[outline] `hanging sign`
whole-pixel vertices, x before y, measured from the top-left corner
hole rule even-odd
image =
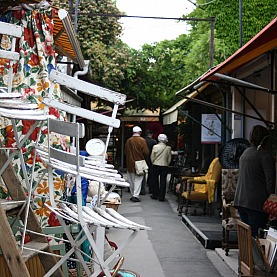
[[[221,118],[221,115],[209,114],[202,114],[202,118],[201,139],[201,143],[208,144],[221,143],[221,122],[219,118]]]

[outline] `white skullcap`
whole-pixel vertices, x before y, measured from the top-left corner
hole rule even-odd
[[[158,137],[158,141],[161,142],[168,142],[168,139],[166,135],[164,134],[160,134]]]
[[[134,126],[133,129],[133,133],[143,132],[142,131],[142,129],[138,126]]]

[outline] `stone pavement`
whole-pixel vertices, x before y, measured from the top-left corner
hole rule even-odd
[[[205,277],[210,276],[215,277],[221,277],[238,276],[223,260],[214,250],[209,250],[204,248],[182,221],[180,216],[177,213],[177,207],[176,196],[167,193],[165,202],[151,199],[149,193],[144,196],[140,196],[141,202],[134,203],[130,201],[130,194],[125,188],[123,191],[122,203],[119,207],[118,212],[127,218],[141,224],[147,225],[153,229],[149,231],[140,231],[137,237],[123,250],[122,255],[125,259],[122,268],[132,270],[140,274],[140,277]],[[107,232],[108,238],[118,244],[123,240],[130,231],[126,230],[110,229]]]

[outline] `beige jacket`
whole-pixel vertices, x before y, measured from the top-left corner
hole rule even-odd
[[[169,166],[169,165],[171,161],[171,147],[162,142],[161,142],[156,145],[154,145],[151,154],[151,160],[153,164],[153,165],[164,166]]]

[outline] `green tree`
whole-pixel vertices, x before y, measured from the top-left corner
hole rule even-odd
[[[185,61],[190,38],[186,35],[181,35],[175,40],[165,40],[161,42],[150,45],[148,44],[143,45],[142,50],[133,50],[131,53],[132,59],[129,63],[126,78],[123,85],[131,98],[131,96],[137,100],[133,102],[133,106],[141,108],[155,109],[161,107],[165,109],[171,106],[176,101],[175,96],[175,92],[183,86],[183,76],[185,72]]]
[[[225,53],[218,62],[222,61],[231,55],[240,48],[240,27],[239,4],[240,0],[219,0],[215,1],[207,0],[197,0],[198,7],[191,13],[187,16],[192,17],[209,18],[213,16],[215,17],[215,21],[216,39],[221,41],[220,45],[224,47],[224,51]],[[258,0],[242,0],[242,39],[244,44],[252,38],[263,28],[276,17],[277,9],[275,0],[266,0],[262,1]],[[196,34],[209,32],[210,26],[202,22],[193,22],[191,35],[195,37]]]

